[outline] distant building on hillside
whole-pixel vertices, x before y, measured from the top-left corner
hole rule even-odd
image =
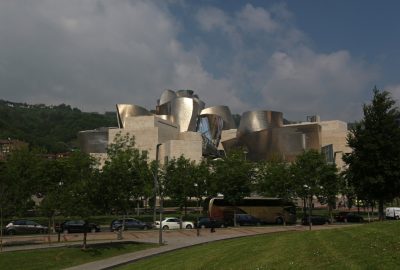
[[[6,159],[7,155],[11,152],[16,149],[21,149],[22,147],[26,147],[29,145],[26,143],[18,140],[8,139],[6,140],[0,140],[0,160],[2,160]]]

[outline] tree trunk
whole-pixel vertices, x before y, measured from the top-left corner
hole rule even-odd
[[[83,244],[82,248],[84,251],[87,247],[87,232],[85,229],[83,240]]]
[[[185,200],[184,209],[185,216],[187,216],[187,203]]]
[[[384,203],[383,199],[379,199],[379,210],[378,208],[379,214],[379,219],[381,222],[384,218]]]
[[[234,227],[238,226],[237,225],[236,218],[236,207],[234,207],[234,216],[233,214]]]
[[[0,207],[0,252],[2,252],[3,246],[3,209],[4,208]]]
[[[307,215],[306,211],[307,205],[307,199],[305,196],[303,199],[303,217],[306,217]]]
[[[49,217],[48,224],[48,236],[49,246],[51,243],[51,229],[50,229],[51,227],[52,217]]]
[[[312,228],[312,222],[311,218],[312,214],[312,196],[310,196],[309,201],[309,214],[308,218],[309,226],[309,230],[313,229]]]

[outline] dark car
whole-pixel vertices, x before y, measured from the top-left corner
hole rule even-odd
[[[20,234],[41,233],[47,233],[48,231],[48,227],[42,225],[34,221],[28,220],[14,220],[16,221],[12,221],[7,224],[4,230],[4,233],[10,235]]]
[[[334,219],[338,222],[362,222],[364,221],[363,217],[357,214],[350,212],[340,212],[334,216]]]
[[[329,224],[330,222],[329,218],[328,218],[324,216],[312,215],[311,218],[311,223],[314,225],[320,225]],[[306,217],[303,217],[301,222],[303,226],[304,225],[309,225],[309,216],[304,216]]]
[[[77,233],[92,232],[92,233],[101,231],[100,230],[100,226],[96,224],[92,223],[89,223],[83,220],[71,220],[61,223],[57,228],[56,226],[56,231],[66,233]]]
[[[123,227],[123,223],[124,225],[124,229],[127,230],[132,229],[136,229],[145,230],[153,228],[153,224],[151,223],[142,222],[142,221],[132,218],[126,218],[124,223],[122,219],[113,220],[110,225],[110,230],[113,231],[119,230]]]
[[[196,226],[199,228],[212,228],[210,227],[218,228],[222,228],[227,227],[227,225],[223,220],[208,218],[210,217],[201,217],[200,216],[199,221]]]
[[[236,225],[241,226],[247,226],[245,225],[252,226],[257,226],[261,225],[261,220],[251,215],[247,214],[237,214],[236,217]]]

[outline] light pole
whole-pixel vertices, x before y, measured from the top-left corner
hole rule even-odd
[[[306,192],[306,196],[308,197],[309,211],[308,217],[309,229],[310,231],[312,228],[312,221],[311,217],[312,211],[311,213],[312,209],[311,210],[312,206],[312,196],[310,194],[311,187],[306,184],[302,186],[305,188]]]
[[[199,195],[198,188],[198,184],[196,183],[194,183],[194,185],[196,196],[198,201],[197,205],[198,207],[200,206],[199,203],[200,201],[198,197]],[[197,216],[197,221],[196,228],[197,236],[200,236],[199,223],[199,216]]]
[[[155,161],[156,161],[154,177],[154,212],[153,217],[154,223],[156,220],[156,206],[157,190],[157,186],[159,191],[160,207],[160,219],[159,238],[159,242],[160,246],[163,242],[162,239],[162,214],[163,208],[162,210],[163,204],[162,194],[160,185],[158,185],[158,181],[159,155],[159,148],[162,144],[158,143],[156,147],[156,157]]]
[[[156,160],[155,169],[153,173],[154,185],[154,199],[153,216],[153,223],[157,222],[156,221],[156,201],[157,197],[158,179],[158,164],[159,146],[162,144],[157,144],[156,149]]]

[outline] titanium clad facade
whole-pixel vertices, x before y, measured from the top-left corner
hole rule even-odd
[[[239,138],[246,134],[272,128],[283,127],[283,117],[281,112],[269,111],[248,111],[243,113],[237,133]]]
[[[174,123],[179,125],[180,129],[180,132],[189,131],[196,131],[197,120],[199,109],[199,104],[191,98],[184,97],[180,97],[171,101],[171,114],[174,120]]]
[[[140,106],[129,104],[118,104],[116,105],[117,109],[117,115],[119,128],[123,128],[125,123],[125,119],[128,117],[141,116],[149,116],[153,114],[148,111],[148,110]]]
[[[168,89],[164,91],[161,96],[159,101],[159,105],[163,105],[164,104],[170,102],[177,97],[176,93],[173,91]]]
[[[223,126],[223,130],[234,129],[236,128],[236,125],[231,113],[229,107],[225,106],[216,106],[212,107],[206,108],[201,111],[200,115],[215,115],[220,116],[223,120],[224,121]]]
[[[108,134],[109,128],[101,128],[99,129],[94,130],[82,131],[78,132],[78,143],[81,150],[86,153],[105,153],[108,145]]]
[[[254,161],[271,159],[277,156],[288,161],[294,161],[297,156],[305,150],[312,149],[320,150],[322,146],[322,126],[316,117],[312,118],[315,122],[284,125],[282,112],[263,110],[243,112],[238,128],[228,106],[216,106],[205,108],[205,103],[191,90],[164,90],[157,102],[154,114],[140,106],[128,104],[117,104],[117,115],[119,128],[125,132],[130,132],[135,135],[139,146],[153,153],[157,143],[162,143],[161,151],[172,153],[180,153],[186,151],[192,143],[193,149],[198,148],[200,142],[203,156],[217,157],[236,149],[241,149],[246,152],[246,158]],[[78,136],[81,147],[86,153],[105,153],[107,145],[111,138],[109,134],[115,132],[102,129],[80,132]],[[329,137],[329,144],[335,142],[345,136],[346,132],[345,128]],[[326,128],[337,130],[339,125],[332,121]],[[190,132],[194,132],[202,141],[189,139]],[[178,148],[164,151],[164,144]],[[335,151],[346,151],[341,148]],[[345,142],[345,138],[339,142]],[[188,132],[184,137],[184,132]]]

